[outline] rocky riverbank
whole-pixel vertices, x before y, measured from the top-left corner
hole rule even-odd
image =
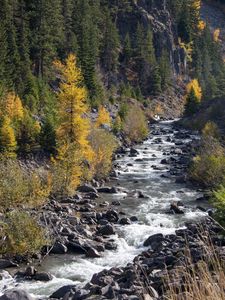
[[[96,182],[92,186],[88,185],[80,186],[77,196],[59,201],[52,200],[38,212],[41,221],[49,230],[52,233],[54,244],[44,251],[51,255],[62,255],[68,253],[76,255],[81,254],[88,259],[93,258],[99,258],[104,255],[104,251],[116,251],[117,245],[114,236],[119,227],[128,226],[139,224],[138,216],[125,213],[121,205],[121,200],[117,200],[107,201],[109,195],[116,195],[123,194],[124,199],[131,198],[136,201],[148,200],[149,196],[142,189],[126,189],[122,188],[116,178],[122,172],[127,173],[126,168],[132,167],[132,163],[127,164],[125,169],[118,163],[118,159],[124,156],[132,158],[132,161],[141,163],[145,159],[139,157],[139,151],[135,148],[128,148],[122,147],[117,154],[113,176],[115,185],[101,186]],[[186,175],[186,171],[190,158],[194,153],[194,146],[198,142],[198,138],[193,138],[191,132],[175,127],[168,128],[153,126],[151,134],[151,145],[162,151],[164,142],[173,145],[164,151],[160,164],[152,164],[151,167],[154,172],[159,172],[161,180],[169,178],[177,184],[188,184],[188,180]],[[92,279],[90,285],[86,285],[84,289],[73,287],[65,287],[55,294],[52,295],[57,299],[61,298],[62,293],[70,295],[70,299],[137,299],[139,294],[140,288],[136,287],[136,273],[134,273],[137,261],[142,267],[142,262],[143,253],[135,258],[133,263],[124,268],[114,269],[110,271],[104,271],[92,278],[102,278],[100,279]],[[145,242],[143,241],[145,247],[151,247],[148,255],[155,259],[162,254],[159,250],[167,245],[172,245],[176,239],[173,235],[169,236],[160,234],[151,238]],[[31,262],[26,271],[17,272],[15,280],[48,281],[52,279],[52,275],[48,272],[37,272]],[[171,201],[165,209],[164,213],[170,215],[184,215],[190,208],[180,201]],[[130,276],[130,286],[122,283],[129,272]],[[1,260],[2,268],[6,268],[6,260]],[[7,262],[13,267],[17,261]],[[153,285],[159,295],[160,291]],[[165,248],[168,252],[171,248]],[[132,292],[135,288],[137,292]],[[131,289],[133,283],[134,289]]]

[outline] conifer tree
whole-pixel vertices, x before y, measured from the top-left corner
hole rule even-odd
[[[199,103],[199,98],[197,96],[193,87],[191,87],[191,89],[186,98],[185,113],[186,116],[190,116],[194,114],[196,112],[197,112],[199,105],[200,101]]]
[[[88,107],[86,103],[87,96],[87,92],[85,88],[82,83],[82,75],[80,70],[77,65],[76,56],[71,53],[66,60],[65,65],[60,62],[56,62],[55,65],[59,71],[62,77],[62,81],[60,84],[60,91],[58,95],[59,123],[60,123],[57,133],[57,137],[59,145],[59,153],[65,151],[67,147],[71,144],[75,144],[77,149],[81,152],[82,157],[85,159],[91,159],[92,152],[88,141],[88,137],[90,129],[89,121],[85,115],[87,113]]]
[[[130,36],[128,32],[125,37],[124,44],[123,52],[125,53],[123,53],[124,57],[124,61],[127,63],[129,62],[132,55],[132,50]]]
[[[112,20],[109,12],[106,12],[104,18],[104,26],[103,39],[103,43],[101,57],[102,62],[104,67],[107,72],[114,72],[117,70],[119,53],[119,46],[120,44],[118,32],[115,24]]]
[[[171,80],[171,67],[170,63],[169,56],[168,52],[164,49],[163,50],[160,58],[159,65],[160,73],[161,77],[161,81],[162,89],[163,89],[167,88]]]

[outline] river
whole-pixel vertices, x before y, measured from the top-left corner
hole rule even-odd
[[[161,161],[164,157],[178,156],[170,154],[172,148],[180,148],[175,143],[174,136],[177,132],[173,128],[173,122],[161,122],[153,126],[154,134],[150,135],[148,140],[136,147],[139,153],[137,157],[124,156],[115,161],[120,165],[118,179],[110,182],[111,186],[119,185],[129,191],[139,189],[143,191],[149,198],[139,199],[133,196],[122,193],[113,195],[109,194],[102,194],[102,200],[110,202],[116,200],[120,201],[121,205],[118,209],[125,212],[129,216],[137,216],[138,222],[125,226],[117,225],[116,229],[117,233],[115,239],[118,246],[117,250],[113,251],[106,251],[101,258],[92,259],[88,259],[81,255],[56,255],[47,257],[40,269],[41,270],[50,272],[55,278],[51,281],[46,283],[40,282],[15,282],[13,278],[7,273],[2,274],[3,280],[0,281],[0,286],[1,292],[7,288],[17,287],[24,288],[38,299],[43,299],[62,286],[70,284],[83,284],[90,280],[93,274],[99,272],[105,268],[109,268],[117,266],[123,266],[132,261],[134,257],[143,251],[143,242],[151,235],[157,233],[174,233],[177,228],[184,227],[185,222],[189,220],[199,219],[205,216],[205,213],[196,210],[196,198],[200,197],[201,193],[192,187],[185,184],[176,183],[174,177],[161,176],[168,174],[168,166],[162,166]],[[166,213],[172,201],[182,201],[187,207],[184,215],[178,215],[168,214]],[[181,141],[187,144],[192,139],[198,138],[194,135],[189,138]],[[156,142],[159,137],[161,142]],[[159,167],[158,170],[154,166]]]

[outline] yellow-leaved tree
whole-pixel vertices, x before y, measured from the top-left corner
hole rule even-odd
[[[104,106],[100,106],[98,114],[98,117],[95,124],[97,128],[101,127],[102,125],[106,125],[111,126],[111,118],[109,113]]]
[[[15,93],[11,92],[7,94],[5,101],[5,113],[11,118],[9,119],[16,120],[20,120],[22,119],[24,115],[24,111],[21,99]]]
[[[5,116],[1,118],[0,123],[0,153],[4,154],[4,156],[11,157],[15,157],[16,155],[15,150],[16,152],[17,146],[17,141],[16,143],[15,133],[13,128],[11,125],[11,120],[6,116]]]
[[[93,158],[93,152],[88,139],[90,128],[90,122],[87,116],[88,106],[86,102],[87,96],[87,92],[83,84],[83,80],[80,68],[77,66],[76,55],[70,54],[64,63],[58,61],[55,62],[55,66],[60,73],[61,81],[58,94],[58,104],[59,126],[57,132],[58,156],[56,160],[54,171],[53,190],[65,194],[72,194],[80,183],[80,179],[84,174],[83,170],[87,170],[86,166],[88,167]]]
[[[199,101],[200,102],[202,98],[202,89],[197,79],[194,79],[192,80],[188,83],[186,88],[187,92],[187,94],[190,94],[191,90],[193,90],[195,94],[196,97]]]

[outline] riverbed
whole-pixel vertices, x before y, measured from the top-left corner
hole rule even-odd
[[[182,139],[175,137],[180,129],[174,129],[173,122],[161,122],[153,126],[152,133],[144,143],[135,147],[138,152],[138,156],[132,157],[128,154],[120,157],[116,160],[118,177],[109,183],[110,186],[120,186],[130,193],[123,192],[116,194],[101,194],[99,201],[108,201],[109,203],[116,200],[120,201],[120,205],[117,210],[124,212],[129,217],[136,216],[138,220],[130,225],[116,225],[116,236],[113,237],[117,244],[117,250],[111,251],[105,251],[100,258],[89,259],[81,255],[74,255],[70,254],[62,255],[54,255],[46,258],[39,270],[50,272],[54,277],[52,281],[46,283],[40,282],[17,282],[7,273],[3,273],[3,280],[0,281],[0,290],[3,291],[16,286],[25,289],[38,299],[43,299],[62,286],[70,284],[75,284],[82,285],[89,281],[94,274],[106,269],[117,266],[124,266],[131,261],[140,253],[144,250],[143,243],[150,235],[157,233],[169,234],[174,233],[176,229],[184,227],[186,221],[203,218],[206,214],[196,209],[196,199],[200,197],[202,193],[189,184],[176,182],[175,177],[170,175],[171,165],[161,163],[163,159],[172,157],[176,158],[183,154],[172,150],[179,149],[179,142]],[[170,204],[175,201],[181,201],[185,207],[185,213],[181,215],[168,214]],[[129,191],[140,190],[147,197],[141,198],[137,198]],[[191,134],[188,138],[182,140],[182,146],[199,137],[195,135]]]

